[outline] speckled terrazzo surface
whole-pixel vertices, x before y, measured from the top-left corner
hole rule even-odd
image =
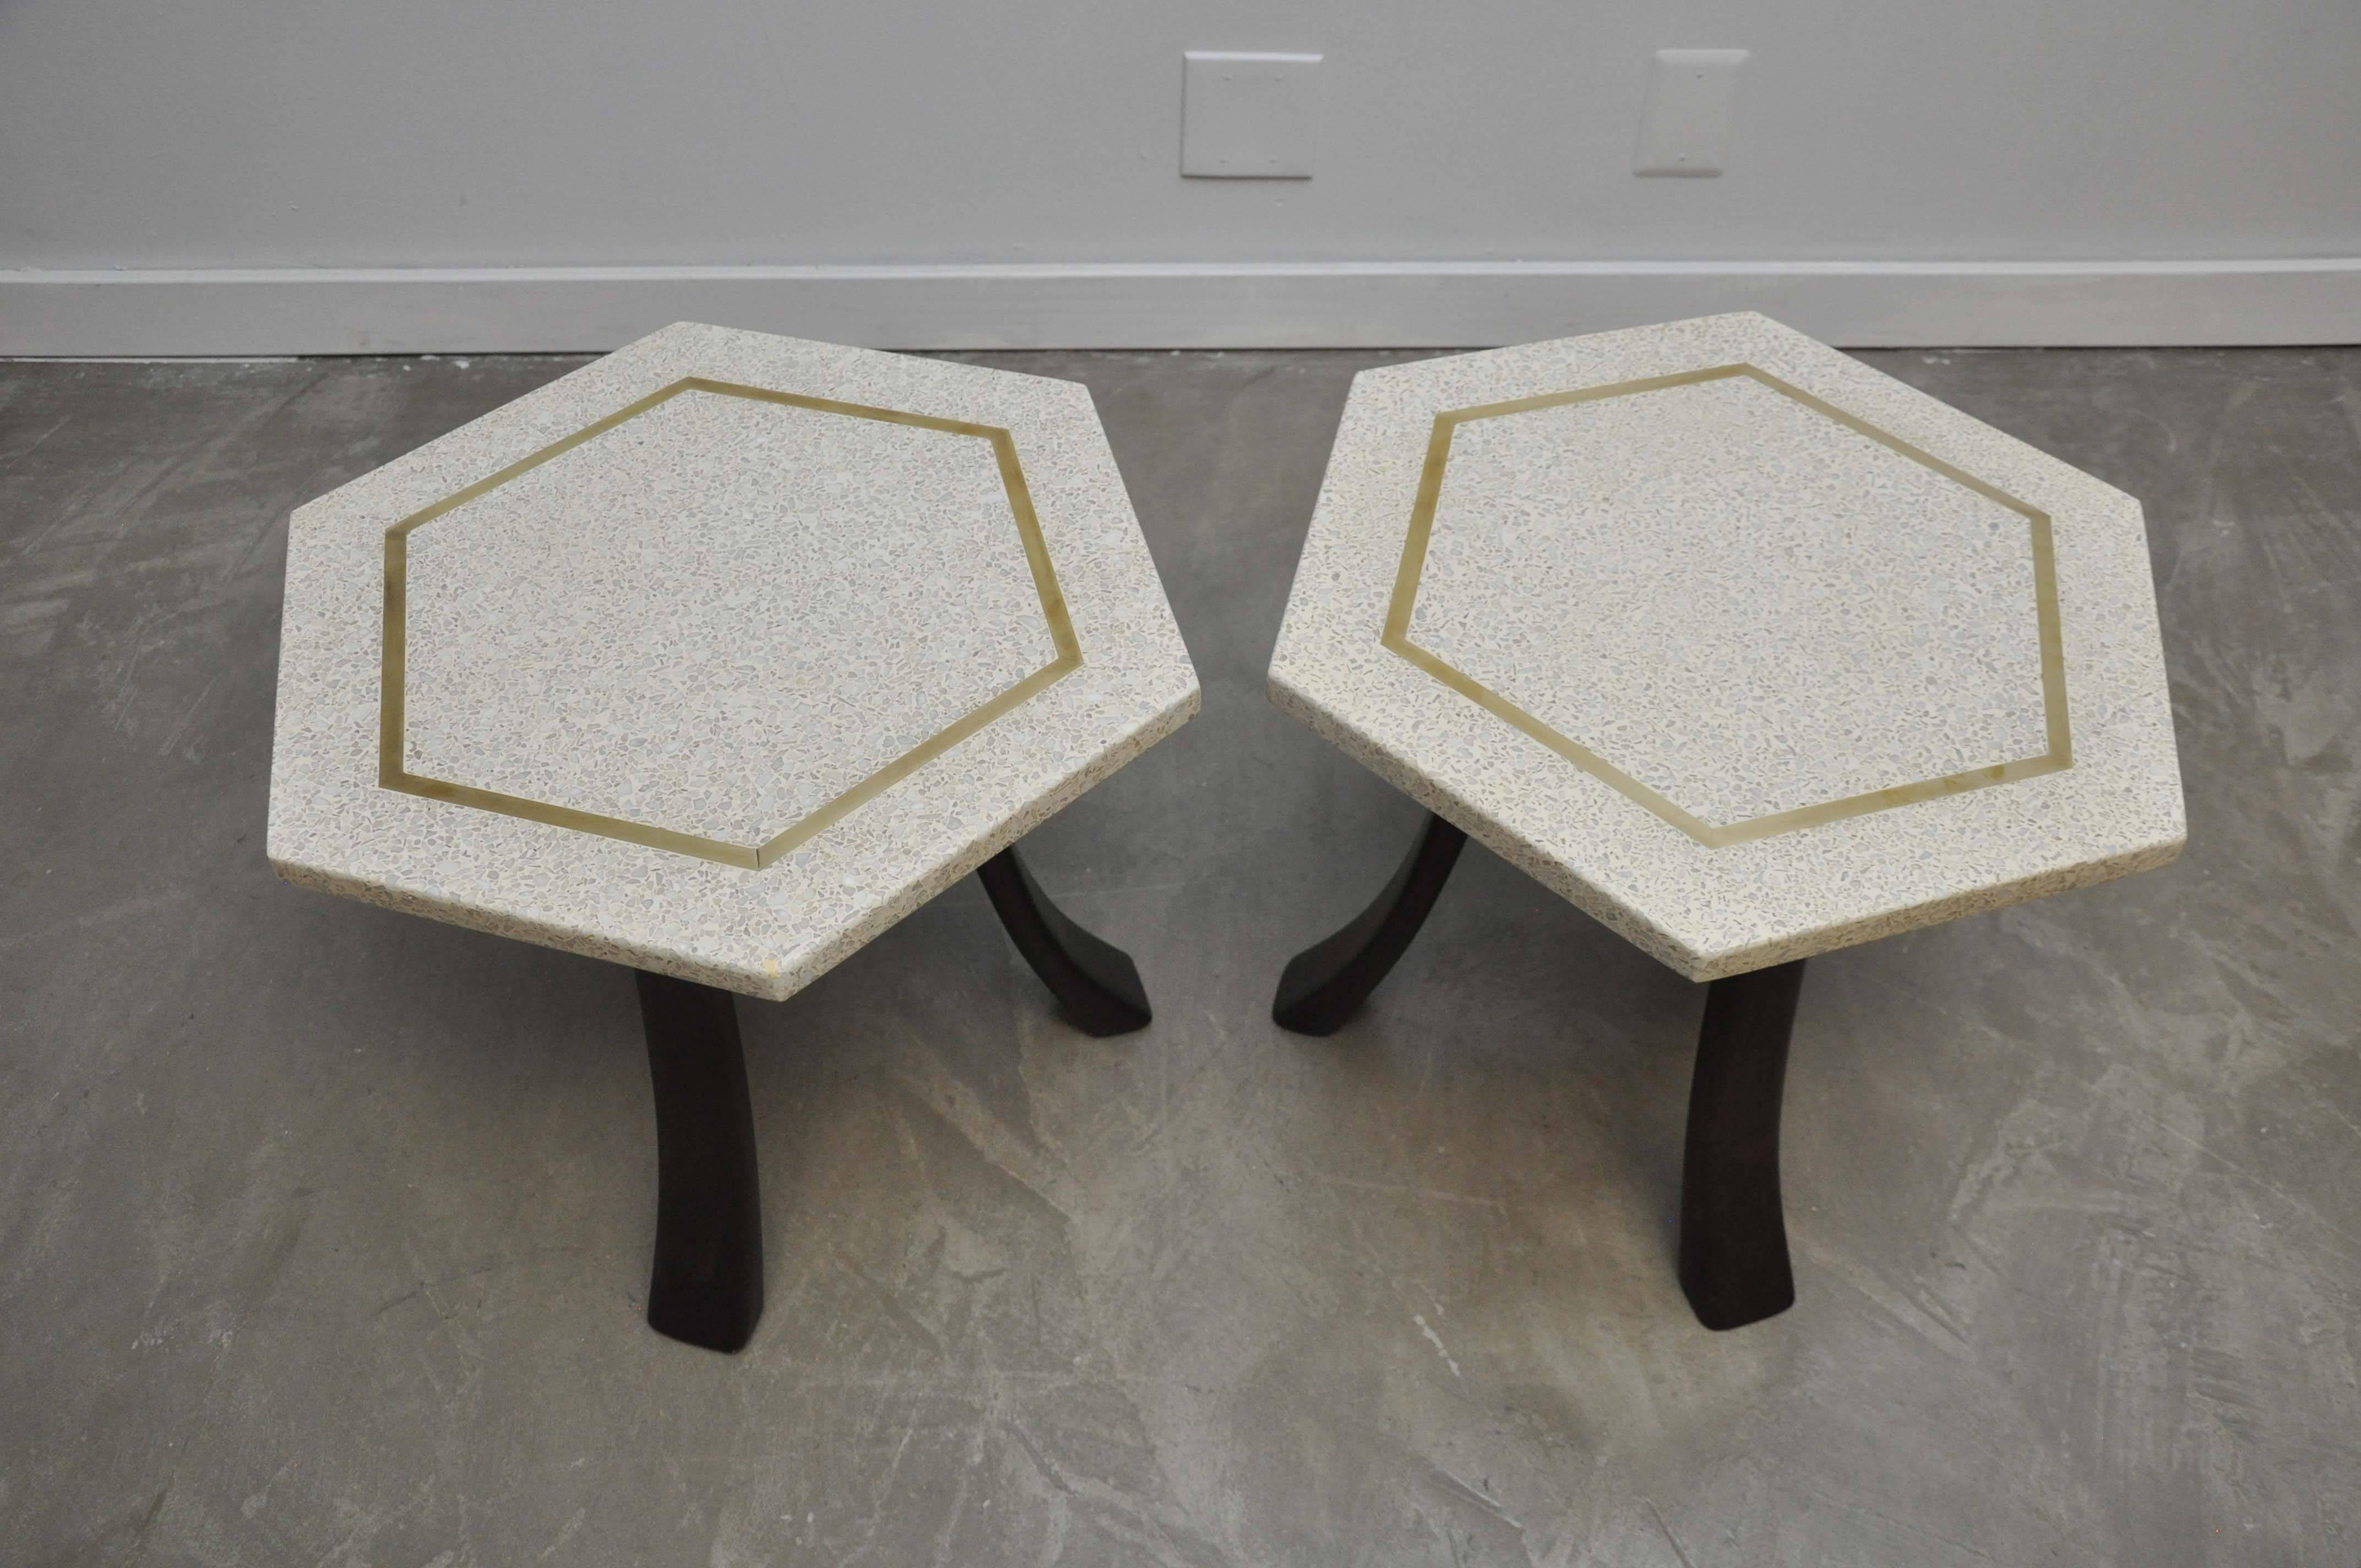
[[[1049,663],[1056,655],[990,444],[975,437],[691,389],[417,529],[408,537],[406,765],[417,773],[730,841],[764,840]]]
[[[1279,705],[1663,961],[1696,980],[1734,973],[2165,863],[2185,837],[2178,769],[2140,510],[2132,498],[1765,318],[1741,313],[1381,368],[1359,376],[1345,412],[1269,674]],[[1382,644],[1438,414],[1737,365],[1763,371],[1467,419],[1454,425],[1406,624],[1407,641],[1457,674],[1445,678]],[[2048,518],[2069,758],[2048,733],[2035,527],[2023,513],[1946,474],[1944,464]],[[1713,829],[1819,808],[1844,814],[1738,842],[1704,842],[1642,798],[1651,793]],[[1503,703],[1572,744],[1554,748],[1498,712]],[[1816,399],[1893,438],[1885,444],[1810,405]]]
[[[1085,389],[1039,378],[685,323],[637,342],[298,510],[291,521],[269,833],[271,863],[294,883],[774,999],[788,995],[1182,723],[1196,710],[1197,684]],[[1057,677],[759,870],[380,786],[379,707],[388,529],[686,378],[1008,430],[1081,663],[1059,674],[1049,620],[990,439],[692,388],[408,531],[401,759],[411,773],[677,833],[751,844],[794,826],[1032,676]]]
[[[1411,627],[1413,641],[1710,823],[1723,825],[2037,754],[2046,748],[2031,540],[2025,518],[1760,383],[1734,378],[1470,422],[1455,430]]]

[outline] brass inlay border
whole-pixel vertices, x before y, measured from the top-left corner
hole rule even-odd
[[[2072,765],[2050,516],[1942,460],[1750,364],[1738,363],[1450,411],[1436,415],[1381,640],[1382,645],[1708,848],[1745,842],[1833,821],[2063,770]],[[1704,821],[1409,639],[1409,630],[1455,430],[1473,421],[1727,378],[1745,376],[2023,516],[2029,524],[2048,748],[2042,754],[1719,826]]]
[[[385,534],[385,587],[380,680],[379,784],[386,788],[749,869],[762,869],[1082,666],[1082,657],[1010,433],[1004,428],[687,376],[396,523]],[[412,532],[686,391],[700,391],[933,430],[990,443],[1057,655],[1049,663],[758,846],[745,846],[412,773],[405,766],[407,537]]]

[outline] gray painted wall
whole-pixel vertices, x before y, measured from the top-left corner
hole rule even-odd
[[[522,0],[326,6],[313,0],[0,0],[0,269],[1,346],[67,352],[42,334],[104,337],[108,319],[164,337],[177,313],[220,313],[217,269],[262,269],[273,300],[311,281],[346,288],[317,330],[340,329],[393,345],[440,309],[448,346],[515,346],[517,305],[468,304],[464,277],[404,304],[335,269],[623,269],[648,310],[685,266],[745,269],[746,300],[816,299],[810,269],[1067,267],[1090,277],[1129,263],[1379,264],[1432,284],[1434,262],[1578,263],[1617,277],[1740,276],[1841,277],[1845,265],[1927,264],[1914,310],[1986,263],[2038,262],[2081,279],[2165,262],[2201,280],[2243,278],[2230,309],[2281,335],[2360,303],[2350,259],[2361,256],[2361,8],[2348,0],[2092,0],[1883,7],[1833,0],[1655,5],[1130,3],[778,5],[777,0]],[[1316,178],[1302,181],[1183,180],[1177,172],[1182,50],[1288,49],[1325,54]],[[1717,180],[1640,180],[1630,170],[1651,53],[1666,46],[1746,48],[1730,172]],[[1033,336],[1103,337],[1191,308],[1115,289],[1095,323],[1038,324]],[[1405,307],[1377,302],[1288,329],[1363,338]],[[2334,284],[2297,310],[2239,264],[2257,261]],[[2116,334],[2167,339],[2191,301],[2168,288]],[[174,291],[132,310],[89,271],[191,272],[134,280]],[[1440,277],[1450,308],[1478,326],[1485,284]],[[1253,338],[1252,319],[1230,292],[1203,329]],[[863,318],[870,337],[895,337],[890,297]],[[1020,320],[990,339],[1027,340]]]

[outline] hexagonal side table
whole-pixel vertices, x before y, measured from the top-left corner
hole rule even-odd
[[[976,870],[1016,946],[1077,1026],[1096,1036],[1140,1028],[1150,1011],[1132,961],[1056,910],[1017,860],[1015,839],[1191,716],[1197,684],[1085,389],[1066,382],[685,323],[637,342],[299,510],[291,522],[269,839],[269,860],[290,882],[622,963],[636,970],[657,1110],[660,1199],[649,1321],[670,1336],[723,1350],[743,1345],[762,1307],[759,1200],[752,1124],[732,992],[784,999],[961,876]]]
[[[1362,916],[1288,964],[1273,1011],[1282,1026],[1319,1035],[1339,1028],[1408,948],[1470,833],[1671,968],[1710,984],[1692,1089],[1682,1209],[1681,1281],[1705,1323],[1730,1328],[1783,1310],[1794,1299],[1777,1188],[1778,1100],[1807,956],[2157,866],[2177,855],[2185,834],[2170,714],[2139,506],[2102,483],[1764,317],[1739,313],[1365,371],[1349,398],[1269,674],[1272,700],[1431,809],[1429,826],[1393,881]]]

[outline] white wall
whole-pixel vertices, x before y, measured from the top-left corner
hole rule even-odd
[[[2361,10],[2356,0],[2006,0],[1892,5],[1852,0],[1569,5],[1544,0],[1176,1],[391,0],[0,0],[0,351],[71,353],[599,346],[682,314],[882,343],[1480,342],[1751,302],[1847,342],[2289,341],[2361,338]],[[1317,176],[1307,181],[1204,181],[1177,174],[1182,50],[1300,49],[1326,55]],[[1730,172],[1716,180],[1635,179],[1630,166],[1650,54],[1664,46],[1745,48]]]

